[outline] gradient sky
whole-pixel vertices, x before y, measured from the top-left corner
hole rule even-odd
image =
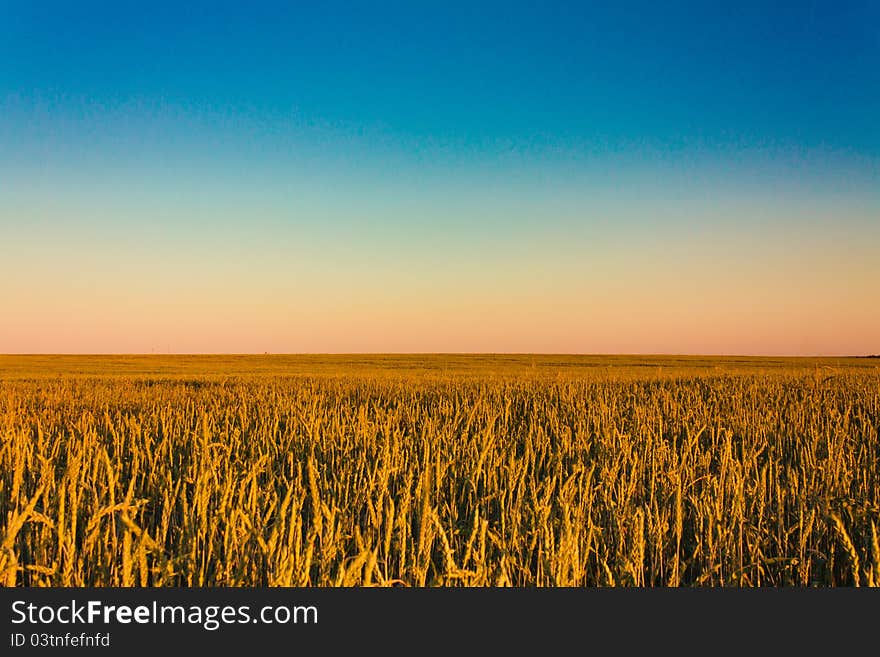
[[[836,355],[880,352],[880,2],[606,3],[452,3],[30,2],[0,1],[0,353],[506,352]]]

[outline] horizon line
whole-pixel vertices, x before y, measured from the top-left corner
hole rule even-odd
[[[0,353],[0,357],[67,356],[98,357],[140,356],[153,357],[232,356],[561,356],[584,357],[693,357],[716,358],[880,358],[880,353],[864,354],[797,354],[751,353],[708,353],[660,352],[534,352],[441,351],[421,352],[368,351],[359,352],[263,352],[42,352]]]

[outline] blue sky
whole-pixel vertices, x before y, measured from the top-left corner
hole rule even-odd
[[[734,265],[733,248],[796,308],[797,327],[828,315],[812,305],[816,292],[784,282],[805,277],[817,252],[836,254],[823,273],[839,282],[858,275],[857,291],[823,335],[800,332],[792,352],[870,349],[867,336],[880,320],[864,308],[880,234],[880,5],[871,2],[733,3],[436,3],[192,3],[6,2],[0,6],[0,221],[6,305],[23,304],[22,278],[35,281],[31,297],[45,300],[41,311],[22,307],[4,337],[9,350],[147,350],[155,338],[130,339],[89,324],[88,314],[130,317],[190,285],[197,259],[201,294],[214,300],[175,342],[199,351],[197,339],[238,306],[263,319],[241,327],[234,338],[206,337],[205,350],[256,351],[344,350],[491,350],[495,334],[500,350],[780,351],[794,328],[780,316],[758,327],[766,342],[738,342],[726,333],[702,342],[670,321],[649,336],[615,343],[613,326],[627,315],[601,303],[594,314],[572,308],[572,298],[601,292],[599,280],[632,280],[616,290],[615,304],[638,303],[645,287],[669,275],[661,253],[675,253],[684,278],[714,280],[701,253]],[[377,309],[356,311],[375,339],[321,342],[290,329],[300,311],[332,324],[367,297]],[[411,337],[442,316],[476,312],[483,304],[497,321],[495,333],[472,341],[465,325],[419,342],[389,330],[394,325]],[[537,303],[521,290],[542,279],[558,300],[544,309],[546,323],[530,323],[511,309]],[[717,278],[744,316],[756,291],[746,285],[732,292]],[[253,310],[251,288],[270,287],[277,305]],[[682,312],[695,302],[671,282],[662,292]],[[340,275],[372,285],[350,294],[325,282]],[[248,284],[232,290],[224,277],[231,258]],[[171,319],[151,329],[165,344],[178,334]],[[138,274],[152,262],[161,283],[152,288]],[[479,295],[456,306],[456,290],[463,286]],[[77,339],[51,339],[53,321]],[[80,297],[80,317],[58,300]],[[580,262],[607,261],[601,277]],[[126,283],[133,292],[125,303],[113,286]],[[532,327],[508,341],[511,324]],[[718,307],[714,316],[724,325],[734,320]],[[307,279],[315,286],[309,294],[293,283]],[[591,316],[605,317],[602,332],[588,320]],[[504,314],[493,305],[500,296],[508,300]],[[575,313],[570,334],[558,327]],[[86,282],[70,288],[71,270]],[[631,275],[637,260],[646,278]]]

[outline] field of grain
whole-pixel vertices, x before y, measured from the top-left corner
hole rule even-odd
[[[0,580],[8,586],[847,586],[880,584],[880,364],[876,359],[803,359],[529,356],[263,356],[0,357]]]

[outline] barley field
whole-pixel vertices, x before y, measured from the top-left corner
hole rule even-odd
[[[880,362],[876,359],[803,359],[546,356],[0,356],[0,580],[7,586],[649,586],[880,586]]]

